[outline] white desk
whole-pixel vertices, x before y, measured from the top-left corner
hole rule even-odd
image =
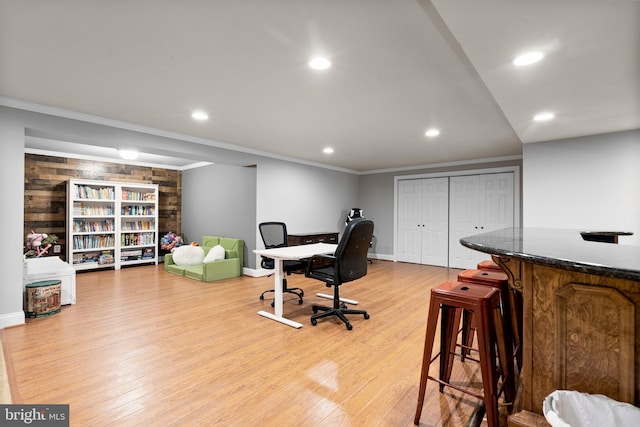
[[[283,260],[298,260],[308,258],[318,254],[333,254],[337,248],[337,244],[316,243],[307,245],[291,246],[281,248],[254,250],[255,254],[274,259],[274,269],[275,273],[274,286],[274,313],[259,310],[258,314],[260,315],[296,328],[301,328],[302,324],[283,317],[283,302],[282,281],[284,277],[283,264]]]

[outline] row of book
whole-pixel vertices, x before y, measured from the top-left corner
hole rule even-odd
[[[127,233],[121,234],[120,238],[120,242],[121,246],[133,246],[154,245],[156,244],[155,237],[155,233],[151,232],[144,232],[140,233]]]
[[[104,250],[102,251],[75,253],[73,256],[73,264],[87,264],[108,265],[114,263],[114,255],[112,250]],[[122,251],[120,254],[120,261],[128,261],[149,260],[155,258],[155,252],[153,248],[147,248],[143,249]]]
[[[115,200],[115,191],[113,187],[109,187],[99,188],[86,185],[74,185],[73,187],[74,195],[76,199],[98,199]]]
[[[122,206],[121,211],[121,215],[136,216],[134,215],[143,216],[151,216],[155,214],[155,206],[143,205],[128,205],[126,206]]]
[[[147,248],[143,249],[121,251],[120,258],[121,261],[134,261],[138,260],[151,259],[155,258],[155,252],[153,248]]]
[[[95,249],[106,248],[115,246],[115,236],[112,234],[106,234],[102,235],[91,235],[73,236],[73,250]]]
[[[110,232],[114,231],[114,221],[112,220],[93,221],[83,220],[73,220],[73,232]]]
[[[85,203],[78,204],[74,203],[73,210],[73,216],[114,216],[114,210],[112,204],[83,204]]]
[[[114,256],[112,250],[108,250],[104,251],[100,251],[79,253],[73,254],[73,264],[86,264],[90,263],[93,264],[106,265],[114,263]]]
[[[122,200],[146,201],[155,201],[155,192],[144,192],[122,189]]]
[[[124,231],[130,231],[151,230],[155,229],[155,221],[127,221],[122,223],[121,229]]]

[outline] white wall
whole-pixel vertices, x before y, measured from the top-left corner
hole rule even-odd
[[[2,251],[0,255],[0,269],[2,276],[0,283],[0,328],[25,322],[22,300],[23,276],[23,236],[24,210],[24,126],[19,122],[14,121],[8,112],[0,108],[0,145],[2,149],[3,165],[0,169],[0,181],[3,209]]]
[[[358,200],[358,177],[352,174],[271,159],[262,159],[257,167],[257,223],[269,221],[285,221],[289,233],[318,232],[337,232],[342,233],[347,213],[351,207],[356,207]],[[256,241],[259,248],[264,247],[256,225]]]
[[[602,230],[631,231],[635,235],[620,238],[620,244],[640,244],[640,130],[629,131],[539,143],[525,144],[523,153],[523,226],[529,227],[567,228],[582,230]]]

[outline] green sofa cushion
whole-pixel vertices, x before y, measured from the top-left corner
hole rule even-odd
[[[243,240],[230,238],[211,236],[203,236],[201,245],[205,252],[205,257],[211,248],[219,244],[225,248],[225,259],[194,265],[178,265],[174,264],[171,254],[165,255],[165,270],[176,275],[182,275],[196,280],[208,282],[241,276],[242,270],[244,248],[244,244]]]

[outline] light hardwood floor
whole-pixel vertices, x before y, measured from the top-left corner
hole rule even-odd
[[[273,277],[243,277],[206,284],[166,273],[162,265],[77,273],[77,305],[63,307],[62,312],[46,318],[28,319],[26,325],[8,328],[1,333],[8,357],[14,403],[69,403],[71,426],[413,426],[417,397],[430,287],[456,276],[460,270],[375,260],[365,278],[342,286],[342,296],[360,301],[358,307],[368,310],[371,317],[351,316],[352,332],[334,320],[321,320],[316,327],[310,325],[311,304],[331,302],[316,296],[317,292],[332,293],[324,284],[296,274],[289,277],[289,286],[301,286],[306,293],[303,306],[287,297],[284,315],[305,325],[298,330],[257,315],[257,310],[271,310],[270,300],[259,301],[260,292],[273,286]],[[440,394],[435,383],[429,381],[421,426],[465,425],[478,402],[474,398],[449,389]],[[476,363],[456,364],[455,379],[481,384]]]

